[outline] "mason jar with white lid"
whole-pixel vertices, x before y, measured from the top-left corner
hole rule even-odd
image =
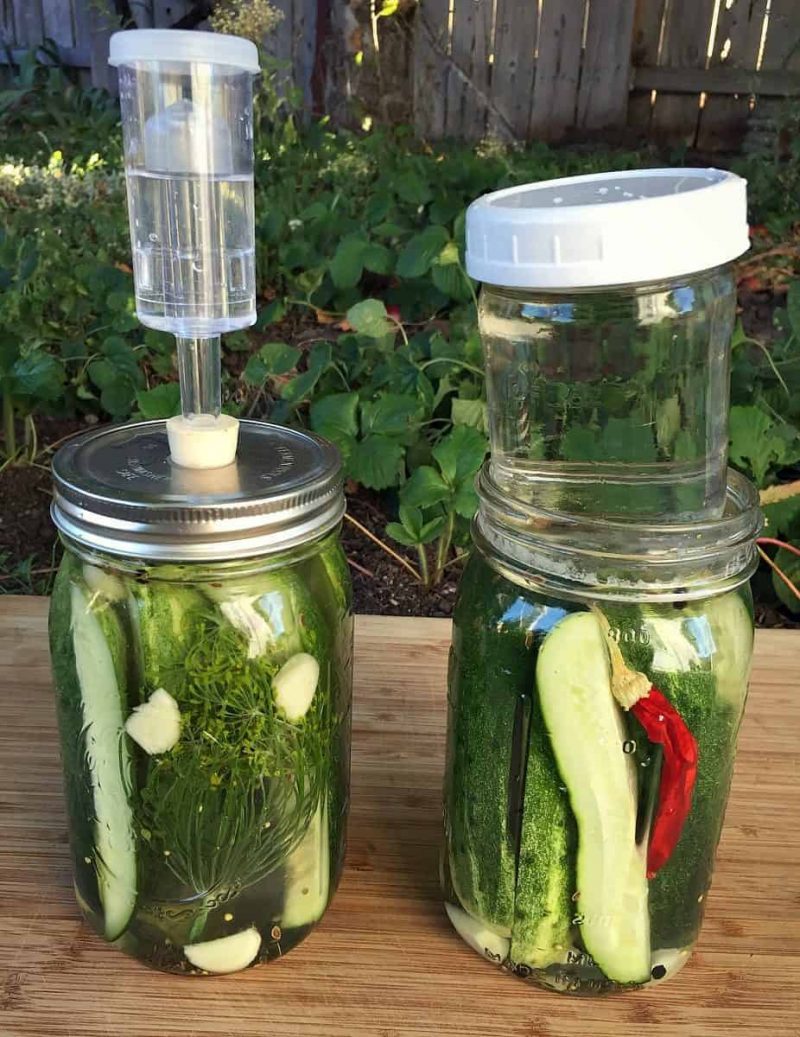
[[[467,266],[469,274],[482,283],[478,318],[485,356],[492,471],[498,485],[510,495],[552,511],[676,522],[719,516],[725,504],[730,350],[737,296],[731,262],[748,248],[745,180],[717,169],[653,169],[573,177],[505,189],[480,198],[467,210]]]

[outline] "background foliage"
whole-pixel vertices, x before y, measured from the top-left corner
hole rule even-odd
[[[256,205],[260,316],[253,331],[225,339],[224,392],[229,412],[310,427],[338,443],[353,483],[392,494],[388,536],[416,551],[422,578],[435,583],[451,555],[451,545],[464,544],[476,502],[471,480],[486,452],[482,362],[475,318],[475,289],[463,269],[464,208],[471,199],[493,188],[574,173],[660,164],[666,157],[647,151],[574,149],[443,146],[428,147],[402,131],[334,132],[323,121],[301,126],[289,96],[279,96],[268,73],[259,96],[256,147]],[[30,55],[0,98],[0,129],[5,155],[0,166],[0,388],[2,392],[5,464],[36,458],[36,422],[43,416],[99,420],[170,416],[179,406],[172,338],[142,329],[135,317],[117,106],[104,94],[76,88],[57,64],[45,65]],[[775,325],[737,331],[733,351],[730,461],[765,487],[798,478],[800,458],[800,282],[795,281],[797,201],[800,179],[800,136],[788,133],[789,149],[734,162],[749,179],[752,217],[761,258],[750,259],[743,275],[747,289],[775,288]],[[800,496],[768,506],[771,535],[800,538]]]

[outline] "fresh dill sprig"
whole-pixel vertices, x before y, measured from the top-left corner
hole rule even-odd
[[[302,837],[325,789],[329,764],[330,708],[326,689],[321,686],[306,717],[298,724],[289,724],[275,708],[271,682],[280,665],[268,657],[248,659],[245,637],[214,614],[197,623],[195,634],[171,675],[170,690],[178,703],[182,719],[181,740],[169,754],[152,760],[141,792],[139,825],[142,837],[182,886],[207,902],[226,899],[272,872]]]

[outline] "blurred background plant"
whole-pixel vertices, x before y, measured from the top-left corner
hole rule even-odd
[[[259,320],[252,331],[228,336],[224,344],[224,405],[230,413],[309,427],[335,441],[344,456],[357,532],[408,579],[428,588],[451,586],[476,503],[471,481],[486,451],[483,372],[473,285],[463,267],[464,207],[479,194],[508,185],[576,173],[662,164],[678,158],[647,147],[627,148],[425,144],[404,128],[333,129],[327,119],[305,119],[278,63],[266,57],[256,105],[256,207],[259,289]],[[3,436],[0,458],[6,502],[23,480],[40,479],[30,507],[43,510],[51,445],[68,432],[96,421],[168,417],[179,408],[172,340],[141,327],[135,319],[117,104],[107,94],[75,85],[55,54],[45,48],[24,57],[0,98],[0,388]],[[733,348],[730,460],[764,489],[770,536],[800,541],[800,239],[798,113],[787,107],[782,150],[732,159],[731,166],[749,178],[754,250],[739,264],[741,313]],[[52,534],[3,542],[2,590],[45,588]],[[213,27],[261,39],[281,18],[265,1],[217,6]],[[764,616],[787,623],[800,604],[781,578],[766,563],[755,584]],[[790,578],[797,577],[797,559],[784,549],[774,559]],[[352,556],[357,574],[367,584],[378,564]],[[434,590],[436,611],[450,607]]]

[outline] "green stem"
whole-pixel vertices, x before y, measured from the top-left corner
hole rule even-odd
[[[444,530],[438,541],[436,557],[436,568],[434,578],[434,583],[438,584],[441,579],[447,557],[451,544],[455,521],[455,513],[451,510],[448,514]]]
[[[434,364],[441,363],[448,363],[469,371],[481,377],[485,377],[485,372],[471,364],[453,358],[443,357],[428,360],[419,365],[421,371]]]
[[[417,548],[419,561],[421,578],[424,587],[428,588],[430,585],[430,578],[428,560],[424,545],[418,543]]]
[[[3,422],[6,457],[10,459],[16,455],[17,451],[14,414],[14,404],[10,386],[7,380],[3,385],[2,396],[3,418]]]

